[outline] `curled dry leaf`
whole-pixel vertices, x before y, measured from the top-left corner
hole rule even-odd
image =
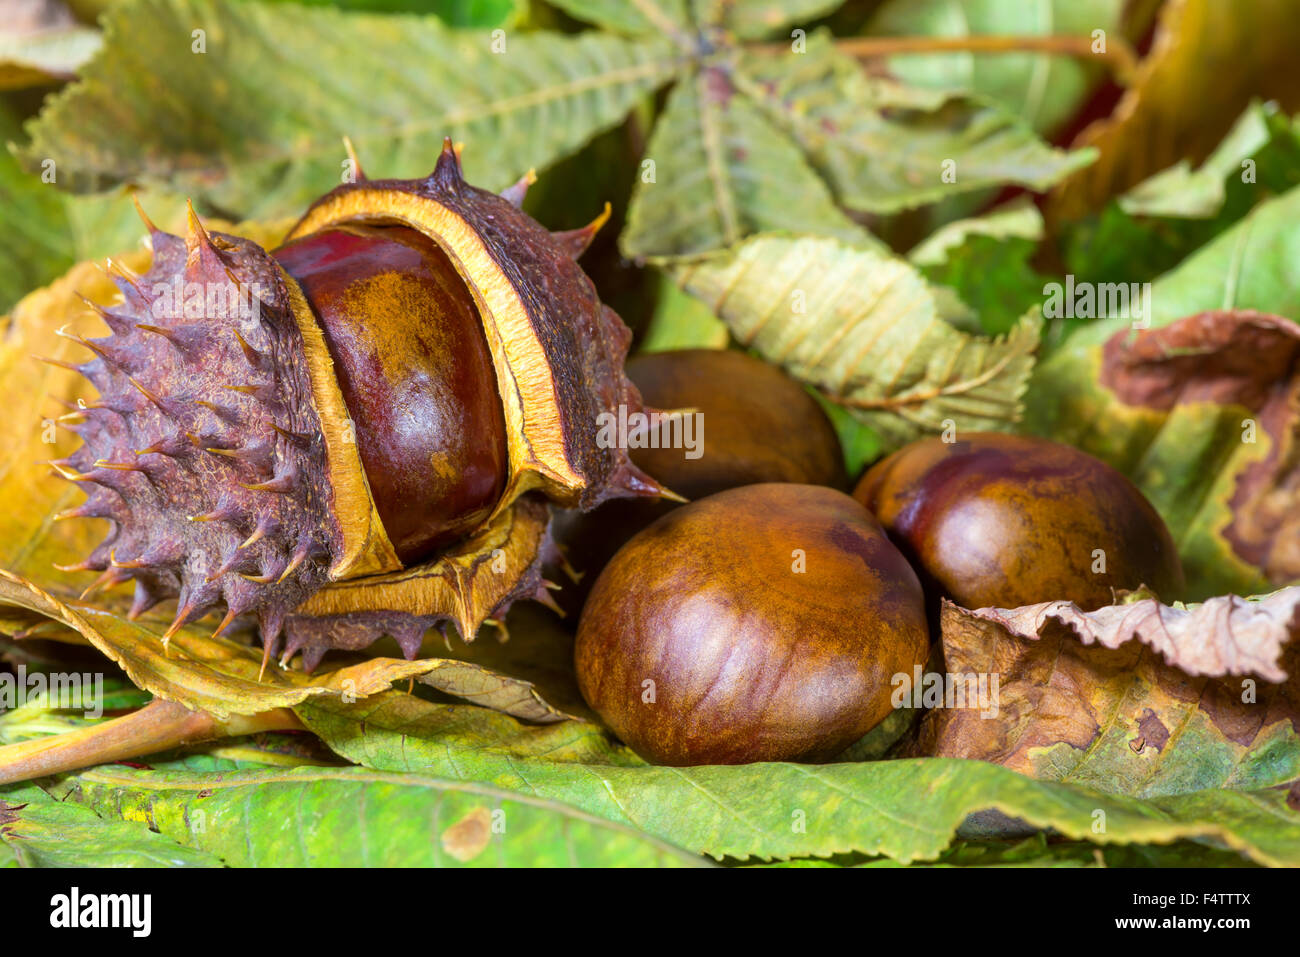
[[[999,624],[1013,635],[1028,639],[1040,637],[1052,619],[1069,628],[1084,645],[1098,644],[1113,649],[1136,638],[1162,654],[1167,663],[1193,676],[1255,675],[1275,684],[1288,679],[1280,664],[1285,645],[1300,631],[1300,586],[1294,586],[1255,600],[1232,595],[1218,596],[1191,607],[1167,606],[1152,598],[1142,598],[1086,612],[1070,601],[1053,601],[1010,610],[990,608],[968,611],[971,616]]]
[[[1086,614],[1070,602],[1058,601],[1017,608],[968,610],[946,602],[942,612],[942,639],[946,672],[953,677],[954,696],[928,712],[916,736],[905,748],[909,753],[988,760],[1040,779],[1066,781],[1144,797],[1216,787],[1255,788],[1289,784],[1300,776],[1300,592],[1299,585],[1256,600],[1224,595],[1193,607],[1172,607],[1138,595]],[[957,699],[955,688],[973,677],[987,689],[984,700]]]

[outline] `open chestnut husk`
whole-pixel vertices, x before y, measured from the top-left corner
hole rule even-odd
[[[457,150],[447,141],[431,175],[413,180],[371,180],[361,174],[315,201],[276,250],[205,228],[191,209],[185,237],[168,234],[147,221],[154,260],[142,276],[113,267],[120,303],[91,303],[110,334],[78,341],[93,354],[75,367],[98,391],[61,420],[83,443],[51,466],[88,496],[62,517],[107,521],[104,541],[70,570],[102,573],[90,590],[133,582],[132,618],[171,598],[177,607],[164,637],[215,609],[225,610],[217,635],[243,615],[256,620],[268,656],[282,648],[285,661],[300,651],[309,671],[329,648],[361,650],[386,633],[412,658],[428,627],[454,624],[466,641],[520,598],[550,599],[540,568],[551,551],[549,503],[586,510],[618,496],[659,496],[664,490],[629,461],[624,447],[598,442],[597,418],[642,406],[621,368],[632,334],[607,306],[576,261],[605,217],[582,229],[551,233],[520,209],[528,177],[498,195],[466,183]]]

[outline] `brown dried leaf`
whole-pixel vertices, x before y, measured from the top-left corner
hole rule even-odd
[[[1254,601],[1226,595],[1189,608],[1165,606],[1140,596],[1086,614],[1070,602],[1049,602],[1017,609],[964,609],[946,602],[942,614],[942,640],[947,674],[985,676],[993,697],[965,707],[933,707],[906,749],[910,754],[985,759],[1039,779],[1066,781],[1144,797],[1214,787],[1247,788],[1268,787],[1300,780],[1300,634],[1300,587],[1292,587]]]

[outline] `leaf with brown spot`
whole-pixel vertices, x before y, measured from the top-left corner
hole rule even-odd
[[[946,601],[942,613],[942,639],[946,672],[958,676],[983,676],[991,695],[978,703],[956,697],[929,711],[907,753],[989,760],[1036,778],[1083,785],[1144,798],[1211,788],[1255,789],[1290,784],[1300,775],[1300,586],[1254,600],[1225,595],[1198,606],[1170,607],[1146,597],[1084,613],[1070,602],[1051,602],[1015,609],[964,609]]]
[[[469,811],[459,820],[444,831],[441,836],[441,841],[444,851],[460,862],[466,862],[478,856],[489,845],[491,838],[491,814],[485,806],[478,806]]]

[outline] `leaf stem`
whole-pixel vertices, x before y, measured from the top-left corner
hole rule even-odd
[[[303,727],[290,709],[277,709],[249,716],[235,715],[223,720],[203,711],[190,710],[175,702],[156,698],[146,706],[130,714],[63,734],[0,746],[0,785],[39,778],[96,765],[138,758],[174,748],[218,739],[267,731],[298,729]]]
[[[1090,36],[1074,35],[975,35],[952,37],[930,36],[870,37],[835,38],[837,50],[859,59],[872,59],[897,55],[961,52],[996,54],[1034,52],[1083,58],[1095,58],[1104,63],[1121,85],[1131,85],[1138,59],[1132,47],[1123,37],[1107,36],[1104,50],[1098,52],[1093,49],[1093,40]],[[753,45],[746,48],[757,52],[786,53],[790,50],[789,42]]]

